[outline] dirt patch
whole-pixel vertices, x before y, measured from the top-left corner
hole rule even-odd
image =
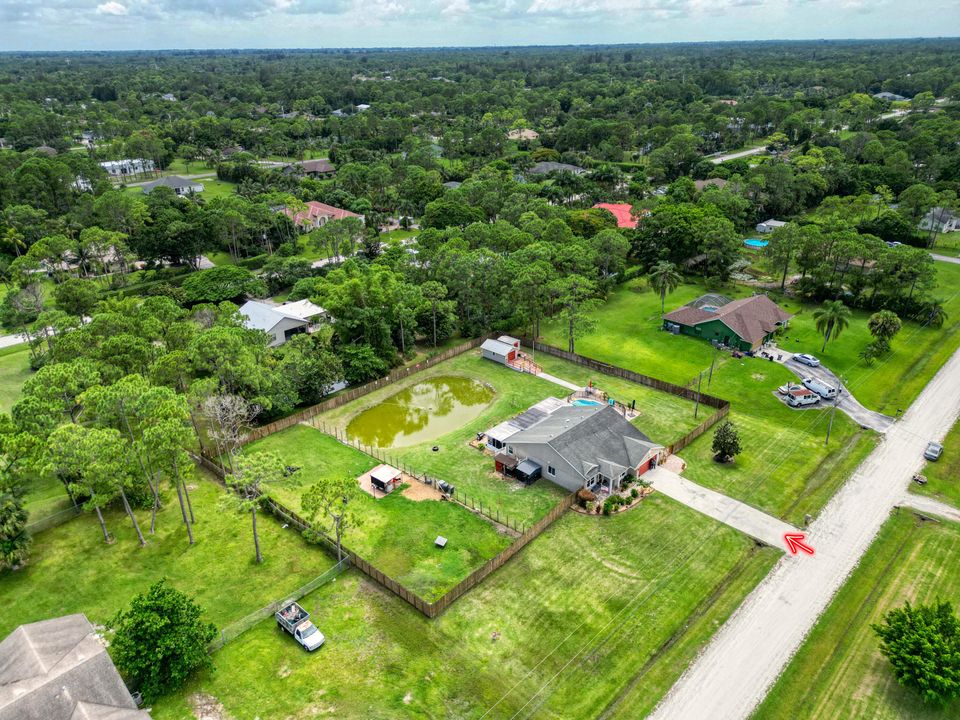
[[[391,492],[401,492],[404,497],[414,501],[441,500],[444,495],[433,485],[429,485],[406,473],[401,472],[397,488]],[[358,477],[359,485],[363,491],[377,499],[380,499],[391,493],[385,493],[373,487],[371,483],[370,471]]]
[[[413,698],[412,692],[408,691],[404,696],[402,700],[405,705],[409,705],[412,702]]]
[[[686,462],[676,455],[670,454],[662,464],[663,467],[672,472],[679,475],[683,473],[687,466]]]
[[[222,704],[214,696],[204,693],[196,693],[188,697],[188,703],[196,720],[231,720],[232,717],[225,710]]]
[[[758,373],[752,373],[751,375],[752,379],[756,380],[757,381],[764,381],[766,378],[766,376],[762,374]]]

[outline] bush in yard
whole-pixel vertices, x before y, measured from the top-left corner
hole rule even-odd
[[[632,499],[636,499],[639,495],[638,489],[634,488],[630,490],[630,496]]]
[[[941,705],[960,696],[960,620],[954,612],[951,603],[938,601],[933,605],[921,605],[914,608],[908,601],[904,607],[892,610],[885,615],[882,623],[871,626],[881,640],[880,651],[890,662],[899,682],[918,691],[926,703]]]
[[[24,563],[28,554],[30,539],[25,529],[27,522],[28,514],[23,505],[24,489],[10,477],[0,475],[0,570],[16,568]]]
[[[192,273],[183,283],[182,287],[187,301],[192,303],[211,302],[217,303],[227,300],[244,300],[247,296],[262,297],[267,294],[267,286],[248,269],[232,265],[224,265]]]
[[[729,421],[725,421],[717,429],[714,434],[712,445],[712,450],[714,454],[714,459],[719,462],[731,462],[738,453],[742,452],[739,435],[733,424]]]
[[[208,668],[212,665],[206,646],[218,635],[215,625],[201,621],[202,609],[188,596],[169,586],[162,580],[153,585],[147,592],[136,596],[128,610],[121,612],[110,622],[115,631],[110,648],[116,666],[132,687],[139,690],[148,703],[179,688],[197,670]]]

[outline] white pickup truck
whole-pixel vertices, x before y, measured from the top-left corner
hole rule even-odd
[[[325,637],[309,619],[309,614],[304,608],[294,601],[285,602],[282,607],[275,615],[279,627],[292,635],[297,642],[310,652],[320,647],[325,641]]]

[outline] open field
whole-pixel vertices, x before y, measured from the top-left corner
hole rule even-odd
[[[221,509],[218,502],[224,491],[206,476],[200,475],[191,494],[196,517],[194,547],[189,547],[176,498],[168,496],[157,520],[157,535],[149,537],[149,511],[136,512],[149,544],[140,549],[128,518],[120,510],[112,509],[105,513],[107,525],[117,542],[105,545],[95,514],[87,514],[34,536],[28,565],[19,571],[0,573],[0,635],[5,635],[19,624],[82,611],[95,623],[104,623],[127,605],[133,596],[164,576],[177,588],[195,596],[206,610],[208,619],[220,628],[278,599],[334,566],[331,557],[264,514],[259,523],[264,562],[256,565],[249,517]]]
[[[880,621],[883,614],[909,600],[915,603],[928,603],[940,598],[960,606],[960,565],[955,561],[960,548],[960,526],[947,522],[922,522],[912,513],[902,510],[889,519],[858,567],[844,585],[756,714],[753,720],[845,720],[849,718],[870,718],[874,720],[945,720],[960,716],[960,701],[941,709],[925,707],[917,694],[898,685],[887,660],[878,652],[879,642],[869,625]]]
[[[388,454],[418,473],[425,473],[452,483],[462,492],[479,501],[492,512],[499,512],[520,523],[528,524],[543,516],[558,500],[564,491],[548,481],[541,480],[528,487],[505,479],[494,471],[492,457],[468,445],[476,435],[525,410],[546,397],[565,397],[569,390],[532,375],[521,373],[481,358],[478,351],[470,351],[316,418],[314,424],[343,432],[352,418],[364,410],[390,397],[405,387],[431,377],[446,375],[458,375],[489,383],[495,390],[493,401],[474,420],[434,440],[407,447],[386,450]],[[637,400],[637,408],[657,407],[665,421],[652,422],[649,432],[646,424],[647,414],[641,415],[636,424],[656,441],[667,444],[695,425],[692,403],[656,390],[595,374],[589,375],[584,369],[564,361],[537,356],[550,373],[573,382],[586,382],[592,378],[597,386],[618,397]],[[434,445],[439,447],[438,453],[431,450]]]
[[[568,513],[528,547],[438,618],[430,622],[404,603],[352,571],[303,599],[329,641],[318,653],[305,654],[266,620],[216,654],[214,671],[153,708],[157,720],[191,719],[185,698],[197,691],[213,694],[237,720],[325,715],[348,718],[443,717],[482,718],[539,717],[543,718],[594,717],[610,706],[610,717],[635,718],[649,711],[705,641],[774,562],[777,551],[758,548],[745,537],[656,494],[631,511],[605,519]]]
[[[396,580],[428,601],[434,601],[475,569],[510,544],[511,536],[498,532],[495,526],[454,503],[429,500],[417,502],[404,497],[398,489],[386,497],[376,499],[362,492],[355,501],[361,524],[347,533],[343,543]],[[288,485],[271,489],[275,497],[296,512],[301,512],[300,496],[319,477],[342,476],[357,477],[378,464],[370,457],[309,426],[298,425],[247,446],[246,452],[265,450],[277,452],[287,464],[301,467],[290,477]],[[433,545],[438,534],[448,538],[448,546],[441,550]]]
[[[728,354],[718,354],[711,382],[706,374],[703,380],[703,391],[731,401],[730,419],[739,430],[743,452],[733,464],[718,464],[712,460],[712,433],[706,433],[679,454],[687,463],[686,478],[734,497],[800,526],[806,514],[816,514],[855,467],[873,449],[876,439],[874,432],[862,430],[841,412],[835,415],[829,447],[823,444],[829,419],[827,410],[790,410],[772,394],[777,387],[797,377],[781,365],[757,358],[734,359]],[[576,346],[579,353],[635,371],[678,382],[687,382],[701,370],[708,370],[715,351],[708,343],[688,336],[677,336],[659,331],[659,298],[652,291],[636,292],[639,283],[635,281],[616,291],[607,304],[595,313],[600,329],[583,337]],[[684,285],[668,299],[668,307],[676,307],[706,292],[701,286]],[[562,342],[558,328],[551,325],[547,330],[548,340]],[[737,286],[731,296],[749,295],[749,289]],[[704,407],[701,419],[710,411]]]
[[[919,494],[928,495],[954,506],[960,508],[960,422],[958,422],[950,430],[943,441],[944,453],[937,462],[927,462],[922,472],[928,480],[928,485],[921,486],[911,483],[910,490]]]
[[[31,375],[29,360],[30,354],[26,345],[16,345],[0,350],[0,413],[8,413],[19,397],[22,386]]]

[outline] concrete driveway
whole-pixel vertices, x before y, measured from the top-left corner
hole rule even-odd
[[[845,386],[840,381],[834,373],[824,366],[813,368],[795,361],[792,354],[783,361],[784,365],[798,376],[801,380],[808,377],[813,377],[833,387],[843,388],[837,407],[862,427],[868,428],[884,434],[895,421],[895,418],[865,408]],[[825,401],[819,406],[823,407],[832,405],[832,401]]]
[[[797,528],[744,503],[694,483],[660,465],[644,475],[643,479],[649,482],[655,490],[697,511],[732,527],[769,546],[785,549],[784,533],[797,532]]]
[[[942,255],[934,253],[930,253],[932,258],[937,261],[940,261],[955,264],[960,264],[960,258]]]

